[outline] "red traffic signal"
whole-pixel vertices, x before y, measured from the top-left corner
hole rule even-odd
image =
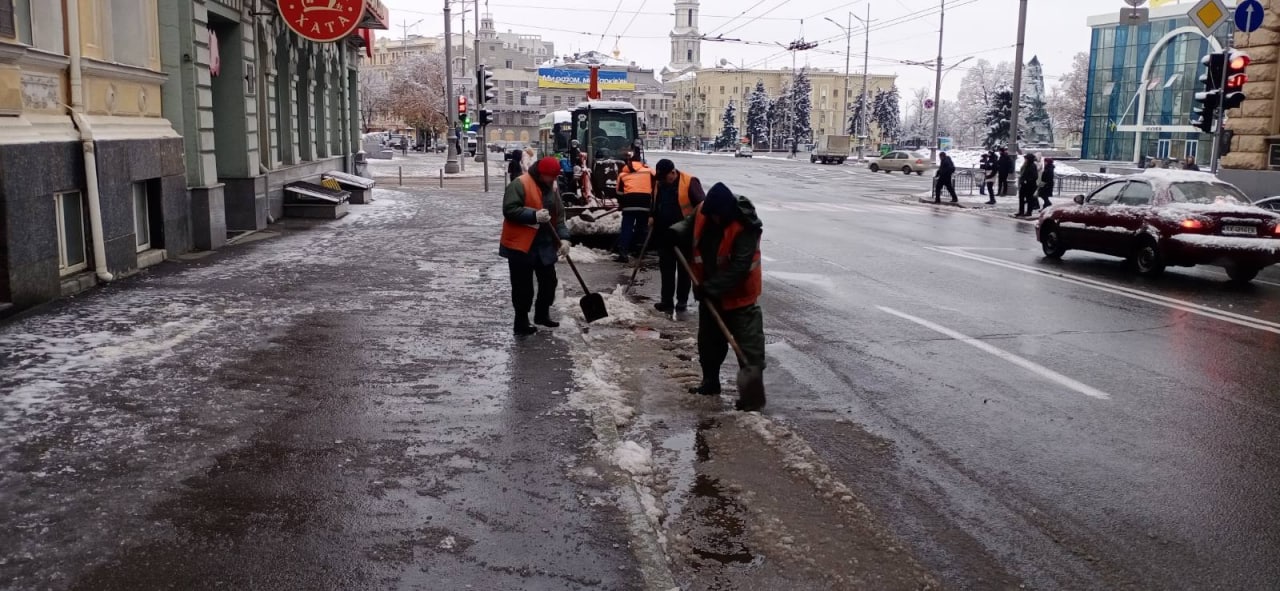
[[[1245,70],[1251,62],[1250,57],[1244,53],[1233,50],[1228,53],[1227,70],[1225,80],[1225,87],[1230,90],[1242,90],[1248,79]]]
[[[464,95],[460,95],[458,98],[458,113],[461,115],[467,113],[467,97]]]

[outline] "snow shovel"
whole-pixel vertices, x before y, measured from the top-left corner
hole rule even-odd
[[[739,401],[764,401],[765,397],[762,370],[749,364],[744,353],[713,303],[702,297],[703,308],[711,313],[713,318],[735,353],[738,361],[737,385],[739,393]],[[690,266],[678,247],[674,251],[679,262],[689,275],[695,288],[699,289],[700,285]]]
[[[580,307],[588,324],[609,316],[602,294],[592,293],[570,257],[566,254],[565,258],[584,291],[585,295],[580,300]],[[558,249],[562,242],[554,228],[548,222],[547,226],[551,231]]]
[[[581,219],[589,223],[593,223],[603,218],[618,212],[622,210],[619,209],[612,209],[598,217],[594,216],[590,212],[585,211],[578,216]]]
[[[655,229],[651,227],[647,234],[638,258],[635,263],[633,271],[628,284],[622,293],[627,294],[633,287],[640,269],[643,265],[643,260],[649,244]]]

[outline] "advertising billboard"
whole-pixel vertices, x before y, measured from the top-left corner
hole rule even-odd
[[[548,68],[538,68],[538,88],[567,89],[588,89],[590,84],[590,71],[586,69]],[[599,82],[599,89],[603,91],[630,91],[635,89],[635,83],[627,81],[627,72],[619,71],[600,71],[598,76]]]

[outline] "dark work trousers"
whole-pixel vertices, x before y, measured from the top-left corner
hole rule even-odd
[[[679,263],[675,255],[674,245],[665,242],[659,250],[659,266],[661,285],[660,292],[661,296],[660,303],[672,305],[686,306],[691,290],[691,279],[686,270]]]
[[[622,218],[622,225],[617,250],[618,254],[626,255],[641,248],[647,233],[649,213],[645,210],[635,211],[624,211],[620,214]]]
[[[998,196],[1007,196],[1008,190],[1008,181],[1009,173],[1005,172],[998,172],[997,176],[999,189],[998,192]]]
[[[762,310],[757,304],[727,311],[720,310],[721,317],[742,349],[749,364],[762,370],[765,368],[765,340]],[[711,313],[703,309],[699,315],[699,323],[697,340],[700,366],[703,374],[702,383],[714,391],[719,388],[721,367],[729,354],[730,347]],[[702,300],[702,307],[710,305],[708,301]]]
[[[956,193],[954,187],[954,180],[950,177],[939,177],[935,179],[934,196],[936,202],[940,201],[943,188],[947,189],[953,202],[957,200]]]
[[[994,186],[994,183],[990,177],[985,178],[985,185],[987,189],[986,193],[989,197],[989,203],[994,203],[995,201],[996,194]]]
[[[555,265],[541,265],[527,257],[508,258],[512,295],[512,301],[516,316],[517,324],[528,325],[530,306],[535,305],[535,275],[537,280],[536,295],[536,315],[543,318],[547,315],[554,300],[558,280]]]

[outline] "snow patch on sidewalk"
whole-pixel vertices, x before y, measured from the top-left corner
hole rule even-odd
[[[624,292],[626,285],[617,285],[612,293],[602,293],[609,316],[592,324],[597,325],[611,325],[627,327],[632,327],[642,320],[651,317],[648,311],[643,307],[631,301]]]
[[[575,264],[587,264],[604,262],[610,260],[611,254],[602,250],[585,247],[571,247],[570,256]]]
[[[566,222],[571,235],[575,236],[620,234],[622,226],[622,213],[612,213],[605,216],[603,210],[594,210],[591,214],[598,217],[597,221],[589,222],[578,216],[571,217]]]
[[[654,468],[652,452],[635,441],[626,441],[616,447],[613,453],[613,460],[616,465],[634,476],[653,474]]]

